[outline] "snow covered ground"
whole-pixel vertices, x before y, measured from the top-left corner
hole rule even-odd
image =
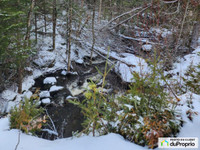
[[[69,138],[52,141],[50,141],[24,134],[20,134],[20,143],[18,149],[19,150],[67,150],[65,149],[72,150],[112,150],[110,149],[121,150],[123,149],[128,150],[143,150],[144,148],[126,141],[120,136],[112,133],[107,135],[99,137],[94,137],[86,136],[78,138]],[[18,141],[18,134],[19,134],[18,130],[13,130],[9,131],[8,117],[0,120],[0,149],[3,150],[14,150],[16,145]]]
[[[111,133],[107,135],[99,137],[84,136],[79,138],[73,137],[75,138],[70,138],[60,139],[53,141],[51,141],[43,139],[22,133],[20,133],[20,142],[18,148],[18,150],[67,150],[65,149],[74,150],[113,150],[111,149],[118,150],[145,150],[149,149],[146,147],[142,147],[128,141],[124,140],[122,136],[115,134]],[[182,127],[178,137],[198,137],[200,140],[200,119],[199,115],[195,115],[193,117],[193,122],[192,122],[187,118],[186,111],[189,109],[187,105],[187,100],[189,97],[192,98],[194,107],[193,111],[195,111],[199,114],[200,114],[200,95],[192,94],[193,93],[188,93],[181,96],[180,95],[181,100],[181,104],[184,106],[180,106],[176,109],[180,109],[182,113],[182,116],[185,122],[183,127]],[[0,121],[0,150],[14,150],[18,142],[19,131],[15,129],[10,130],[9,127],[9,118],[7,117],[5,118],[1,118]]]
[[[119,150],[144,150],[149,149],[146,147],[142,147],[135,144],[125,140],[119,135],[111,133],[107,135],[99,137],[84,136],[79,138],[71,138],[59,139],[54,141],[50,141],[22,133],[20,133],[20,143],[17,150],[56,150],[54,149],[63,150],[69,149],[72,150],[112,150],[110,149]],[[200,141],[200,137],[200,100],[200,96],[189,92],[185,94],[180,96],[179,95],[181,105],[176,108],[181,111],[182,118],[185,121],[177,137],[198,137]],[[9,118],[0,118],[0,150],[14,150],[16,145],[18,141],[19,130],[9,130]],[[184,57],[188,59],[186,59],[182,62],[180,60],[180,64],[176,63],[173,72],[180,71],[178,66],[182,66],[182,73],[184,73],[189,65],[193,62],[196,64],[200,61],[199,55],[198,57],[196,53],[200,51],[200,46],[191,54]],[[192,100],[194,109],[191,110],[199,115],[193,114],[193,121],[189,120],[186,113],[190,109],[187,102],[188,100]],[[12,99],[14,94],[8,92],[4,94]],[[200,145],[198,149],[200,150]]]

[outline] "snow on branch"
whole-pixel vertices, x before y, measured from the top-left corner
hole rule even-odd
[[[100,31],[104,29],[105,28],[114,21],[117,20],[117,19],[122,17],[133,12],[142,8],[143,7],[136,7],[138,8],[133,8],[133,9],[118,16],[112,19],[104,26],[100,29]]]
[[[137,41],[150,44],[155,45],[164,45],[160,43],[151,42],[147,39],[143,38],[135,38],[126,36],[122,34],[119,34],[119,36],[125,39]]]
[[[124,23],[128,21],[137,15],[141,13],[147,9],[152,5],[148,4],[147,6],[135,14],[134,14],[130,17],[122,21],[113,27],[112,27],[109,29],[113,29]]]

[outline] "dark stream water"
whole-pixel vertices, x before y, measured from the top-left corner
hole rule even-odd
[[[98,74],[96,67],[102,72],[104,71],[105,62],[103,62],[95,65],[82,65],[74,63],[73,66],[73,71],[77,72],[77,74],[71,74],[63,75],[61,72],[64,70],[59,70],[53,73],[50,73],[35,79],[35,85],[31,89],[32,92],[34,92],[36,88],[40,88],[40,91],[49,91],[51,84],[43,84],[43,80],[47,77],[55,77],[57,81],[56,86],[60,86],[64,87],[63,89],[55,92],[50,92],[50,96],[51,102],[50,104],[42,104],[43,107],[45,107],[49,115],[53,121],[58,135],[51,134],[48,132],[42,132],[37,136],[47,139],[53,140],[59,138],[71,137],[73,132],[79,131],[83,130],[82,124],[84,120],[84,116],[81,113],[81,109],[76,106],[70,103],[66,99],[67,96],[73,96],[71,86],[76,90],[88,82],[90,82],[90,78],[94,78],[94,81],[98,80],[101,78]],[[106,88],[109,89],[110,94],[127,88],[128,85],[122,84],[121,80],[112,70],[106,78],[107,84]],[[45,128],[53,131],[53,124],[49,121]],[[80,100],[84,99],[83,93],[78,93],[75,97]]]

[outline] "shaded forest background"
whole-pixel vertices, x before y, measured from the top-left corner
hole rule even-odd
[[[70,70],[70,54],[73,35],[79,36],[84,28],[91,30],[93,37],[93,43],[91,49],[91,58],[92,58],[95,41],[94,33],[106,30],[117,36],[122,35],[128,47],[136,46],[134,53],[143,57],[150,59],[153,53],[140,53],[141,47],[144,42],[139,39],[148,37],[153,45],[158,55],[165,61],[164,68],[169,70],[172,62],[176,60],[176,57],[189,53],[197,46],[197,41],[200,34],[200,0],[49,0],[2,0],[0,3],[0,82],[1,80],[0,91],[1,91],[12,84],[17,82],[18,88],[18,92],[22,93],[22,83],[23,77],[29,73],[25,68],[29,65],[34,56],[37,52],[37,46],[38,38],[38,34],[49,35],[52,37],[52,43],[51,47],[52,51],[55,49],[56,35],[57,19],[62,19],[66,24],[66,29],[65,33],[67,46],[66,47],[66,52],[68,55],[68,70]],[[166,37],[158,34],[153,34],[148,31],[153,27],[158,28],[164,28],[172,32],[171,36]],[[52,31],[47,31],[47,24],[52,24]],[[107,20],[107,23],[103,25],[101,24],[102,20]],[[98,25],[98,29],[94,27]]]

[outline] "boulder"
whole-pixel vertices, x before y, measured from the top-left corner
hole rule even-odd
[[[42,98],[49,98],[50,96],[50,92],[48,91],[41,91],[39,95],[41,99]]]
[[[53,85],[50,89],[50,92],[55,92],[63,89],[65,87],[59,86],[54,85],[54,87]]]
[[[51,102],[50,98],[46,98],[41,100],[42,102],[42,104],[50,104]]]
[[[47,77],[43,80],[43,84],[49,84],[54,85],[57,81],[55,77]]]

